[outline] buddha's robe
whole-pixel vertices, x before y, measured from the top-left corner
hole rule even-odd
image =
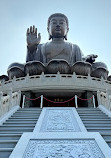
[[[72,64],[76,62],[76,61],[80,61],[84,59],[82,59],[82,54],[80,49],[77,45],[66,42],[55,42],[51,41],[53,42],[46,42],[48,43],[38,45],[38,47],[32,50],[29,48],[28,47],[26,62],[31,61],[39,61],[45,64],[47,64],[50,60],[55,59],[62,59],[66,60],[69,64]]]

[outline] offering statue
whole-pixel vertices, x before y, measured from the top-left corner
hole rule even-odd
[[[59,72],[65,74],[69,74],[74,72],[79,75],[86,75],[90,74],[93,76],[97,77],[101,77],[101,76],[105,79],[107,79],[108,72],[107,67],[104,63],[100,62],[95,62],[95,58],[97,58],[97,55],[92,54],[85,57],[83,55],[79,47],[75,44],[74,44],[67,42],[67,36],[69,29],[69,24],[68,19],[64,14],[58,13],[54,13],[56,14],[53,14],[48,18],[47,29],[49,36],[49,42],[42,44],[40,44],[41,39],[41,35],[37,33],[37,28],[34,27],[36,26],[31,26],[31,27],[27,29],[27,49],[26,64],[24,64],[14,63],[9,66],[8,71],[9,78],[11,79],[15,76],[18,77],[22,77],[28,74],[31,75],[35,75],[43,73],[41,72],[48,73],[55,73]]]

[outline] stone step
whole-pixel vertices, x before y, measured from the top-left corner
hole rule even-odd
[[[43,110],[40,108],[24,108],[22,109],[23,108],[20,109],[16,112],[20,111],[19,112],[23,111],[21,112],[25,112],[30,111],[28,112],[38,111],[38,112]]]
[[[25,109],[20,109],[12,115],[9,119],[5,121],[1,127],[0,125],[0,158],[9,158],[10,155],[18,141],[23,133],[24,132],[33,132],[33,130],[36,124],[41,112],[41,109],[39,108],[23,108]]]
[[[99,124],[103,123],[106,124],[110,124],[111,122],[111,120],[101,120],[103,121],[99,120],[82,120],[84,124]]]
[[[5,131],[23,131],[24,132],[29,131],[33,131],[33,127],[0,127],[0,132]]]
[[[75,110],[80,111],[85,111],[89,112],[87,111],[91,112],[96,111],[97,112],[98,111],[102,111],[98,108],[78,108]]]
[[[78,111],[78,110],[76,111],[80,114],[105,114],[101,111]]]
[[[106,142],[111,143],[111,138],[107,138],[107,139],[104,138]]]
[[[13,148],[3,148],[1,149],[0,150],[0,158],[9,158],[10,155],[13,150]]]
[[[42,111],[42,109],[40,108],[30,108],[32,107],[28,108],[24,107],[26,108],[21,108],[17,110],[17,112],[20,111]]]
[[[97,114],[93,113],[94,114],[90,113],[86,114],[88,113],[79,113],[80,116],[107,116],[108,118],[108,116],[103,114],[102,112],[101,114],[95,113]]]
[[[96,123],[97,124],[93,123],[85,123],[85,126],[86,128],[91,127],[111,127],[111,123],[104,124],[102,121],[100,124]]]
[[[14,148],[18,141],[19,140],[0,140],[0,148]]]
[[[12,126],[17,125],[22,125],[23,126],[24,125],[35,126],[36,122],[32,123],[34,122],[29,123],[31,122],[24,122],[26,123],[22,122],[18,122],[14,121],[16,122],[7,122],[3,123],[3,127],[4,125],[7,126],[14,125]]]
[[[14,115],[10,117],[34,117],[38,116],[39,118],[40,114],[12,114]]]
[[[111,141],[106,141],[106,142],[109,146],[111,149]]]
[[[21,116],[15,117],[17,116],[11,116],[10,119],[38,119],[40,117],[38,116]]]
[[[107,118],[99,118],[101,119],[97,118],[82,118],[82,121],[111,121],[111,119]],[[80,118],[81,118],[81,117],[80,116]]]
[[[0,134],[0,140],[19,140],[21,136],[21,134]]]
[[[22,113],[27,114],[33,114],[31,113],[36,114],[40,114],[42,112],[40,111],[18,111],[15,113],[13,114],[24,114]]]
[[[32,123],[36,123],[37,121],[37,119],[30,120],[32,119],[26,120],[20,120],[16,119],[18,120],[13,119],[15,120],[11,119],[13,120],[8,120],[5,122],[6,124],[9,123],[14,123],[19,124],[17,123],[26,124],[30,123],[28,124]]]
[[[97,126],[98,127],[94,127],[90,126],[92,127],[87,127],[88,131],[90,129],[94,130],[98,129],[97,130],[101,129],[99,130],[103,129],[106,130],[111,130],[111,127],[103,127],[105,126],[101,127]]]
[[[99,119],[108,119],[108,117],[106,116],[98,116],[100,115],[96,116],[86,116],[88,115],[84,116],[78,115],[82,118],[80,119],[86,119],[84,118],[89,119],[96,119],[94,118]]]
[[[20,110],[15,113],[19,114],[23,113],[26,114],[27,113],[28,114],[32,113],[37,114],[41,113],[42,110],[38,110],[34,109],[36,110],[32,110],[28,109],[30,110]]]
[[[25,127],[30,128],[28,127],[33,128],[36,126],[34,125],[30,124],[32,125],[26,124],[21,125],[16,123],[15,125],[10,125],[12,124],[8,125],[4,125],[0,126],[0,130],[3,128],[1,127],[10,128],[8,127],[12,128],[11,127],[13,128],[14,127],[18,129],[19,128],[25,128],[23,127],[27,128]]]
[[[101,132],[111,132],[111,129],[104,129],[100,128],[102,129],[98,129],[94,128],[96,129],[87,129],[88,132],[99,132],[101,135]]]
[[[42,111],[38,111],[34,110],[35,111],[18,111],[13,114],[24,114],[22,113],[27,114],[40,114],[41,112]]]
[[[16,118],[18,119],[14,118],[10,118],[7,120],[14,121],[37,121],[39,119],[37,118]]]
[[[88,132],[99,132],[102,136],[106,142],[109,146],[110,148],[111,146],[111,118],[110,118],[99,109],[95,108],[96,109],[88,109],[90,110],[84,109],[77,109],[77,111],[86,128]]]
[[[111,149],[111,139],[105,139],[103,136],[103,138],[109,146]]]
[[[101,134],[103,138],[109,140],[107,139],[111,139],[111,133],[109,132],[110,133],[106,132],[108,133],[104,132],[101,132]]]
[[[107,143],[111,149],[111,142],[109,143],[108,141]]]
[[[0,135],[3,134],[21,134],[22,135],[24,131],[0,131]],[[28,130],[28,132],[29,132],[29,131]],[[32,132],[32,131],[31,130],[31,132]]]

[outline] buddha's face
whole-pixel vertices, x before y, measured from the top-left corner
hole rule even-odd
[[[49,33],[52,37],[53,38],[64,38],[68,31],[68,27],[66,21],[64,17],[55,17],[51,18],[49,25],[48,31]]]

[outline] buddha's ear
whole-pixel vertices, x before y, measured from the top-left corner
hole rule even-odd
[[[52,37],[49,32],[49,28],[47,26],[47,30],[49,35],[49,40],[53,39],[52,38]]]
[[[65,36],[64,37],[66,41],[67,39],[67,34],[69,30],[69,28],[67,28],[67,32]]]
[[[69,30],[69,29],[68,27],[67,30],[67,34]]]

